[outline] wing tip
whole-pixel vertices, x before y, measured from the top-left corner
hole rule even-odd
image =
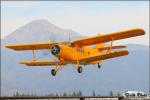
[[[145,30],[141,28],[136,28],[133,30],[139,31],[137,32],[141,35],[144,35],[145,34]]]
[[[125,53],[126,51],[126,55],[130,54],[128,53],[130,52],[126,50]]]
[[[16,50],[16,49],[12,47],[14,46],[9,45],[5,45],[5,48],[12,49],[12,50]]]
[[[10,45],[5,45],[5,48],[10,48]]]
[[[129,51],[127,50],[116,50],[118,51],[113,51],[116,52],[121,53],[123,55],[128,55],[129,53]]]
[[[28,66],[33,66],[32,62],[26,61],[23,61],[21,62],[18,63],[21,64]]]

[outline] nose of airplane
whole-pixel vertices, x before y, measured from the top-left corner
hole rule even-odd
[[[58,45],[53,45],[51,48],[51,53],[54,55],[58,55],[60,52],[60,46]]]

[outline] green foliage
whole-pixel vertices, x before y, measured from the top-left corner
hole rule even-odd
[[[94,89],[93,92],[92,96],[96,97],[94,96],[96,96]]]
[[[109,96],[113,96],[113,91],[111,90],[109,94]]]
[[[72,96],[76,96],[75,90],[72,94]]]
[[[66,97],[68,94],[64,92],[63,96]]]
[[[74,92],[70,94],[65,92],[62,94],[61,94],[55,93],[57,94],[50,93],[44,96],[56,96],[57,97],[62,96],[66,97],[71,96],[77,97],[82,96],[82,92],[80,90],[76,92],[75,90]],[[26,93],[28,94],[23,93],[19,93],[18,91],[16,92],[15,92],[13,96],[15,97],[19,97],[20,95],[20,97],[25,96],[34,96],[34,97],[38,95],[31,93],[33,94]]]
[[[19,92],[18,91],[12,96],[17,97],[19,96]]]
[[[31,93],[32,94],[27,93],[29,94],[19,93],[18,91],[12,95],[15,97],[21,97],[25,96],[23,97],[27,96],[26,97],[30,96],[34,96],[34,97],[38,95]]]
[[[59,95],[58,96],[57,92],[55,96],[58,97]]]
[[[50,93],[46,95],[43,96],[55,97],[53,96],[60,97],[60,96],[67,97],[71,97],[69,96],[78,97],[83,96],[82,91],[78,90],[80,91],[73,91],[72,93],[68,93],[64,92],[63,94],[57,94],[59,93],[53,94],[55,93]],[[38,96],[34,93],[21,93],[17,91],[13,94],[14,97],[18,97],[21,96],[19,97],[25,96],[23,97],[31,96],[35,97]],[[96,94],[95,91],[96,90],[93,90],[92,95],[93,96],[102,96],[100,94]],[[113,96],[113,91],[110,91],[109,94],[111,96]],[[118,93],[118,96],[120,96],[120,93]]]
[[[121,93],[119,92],[118,91],[117,96],[121,96]]]
[[[82,96],[82,93],[79,89],[79,96]]]

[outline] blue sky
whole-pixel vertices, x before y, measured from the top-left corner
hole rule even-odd
[[[101,1],[92,1],[94,2],[89,1],[85,2],[81,1],[70,1],[72,2],[65,1],[61,1],[57,2],[53,1],[46,1],[42,2],[42,1],[37,2],[33,1],[32,2],[22,1],[23,2],[13,1],[11,2],[9,1],[5,2],[2,2],[2,15],[8,15],[2,17],[9,17],[11,16],[12,18],[28,16],[37,15],[41,14],[45,12],[54,13],[58,13],[66,11],[69,9],[73,9],[87,11],[91,13],[97,13],[99,11],[104,12],[102,13],[113,10],[118,10],[118,7],[121,10],[126,10],[138,8],[144,8],[148,7],[148,3],[146,2],[136,1],[132,2],[131,1],[125,2],[111,1],[107,2]],[[7,12],[4,12],[5,11]]]
[[[6,37],[8,35],[14,31],[18,28],[32,21],[32,20],[45,19],[59,27],[66,29],[71,29],[85,35],[91,36],[94,35],[98,33],[108,33],[121,30],[126,29],[137,27],[143,28],[146,32],[146,36],[136,37],[138,38],[129,39],[121,41],[120,43],[124,43],[127,44],[128,40],[132,43],[148,45],[149,41],[149,5],[148,1],[94,1],[42,1],[20,1],[22,2],[16,1],[2,1],[1,8],[1,20],[2,38]]]

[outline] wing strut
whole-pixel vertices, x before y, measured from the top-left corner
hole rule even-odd
[[[76,64],[75,68],[78,68],[80,65],[79,59],[77,55],[77,54],[74,53],[76,52],[73,52],[76,58]]]
[[[109,53],[110,52],[112,51],[113,40],[114,40],[112,36],[111,39],[110,43],[111,41]]]
[[[35,54],[35,50],[33,48],[32,53],[32,61],[36,61],[36,60],[35,57],[36,59]]]

